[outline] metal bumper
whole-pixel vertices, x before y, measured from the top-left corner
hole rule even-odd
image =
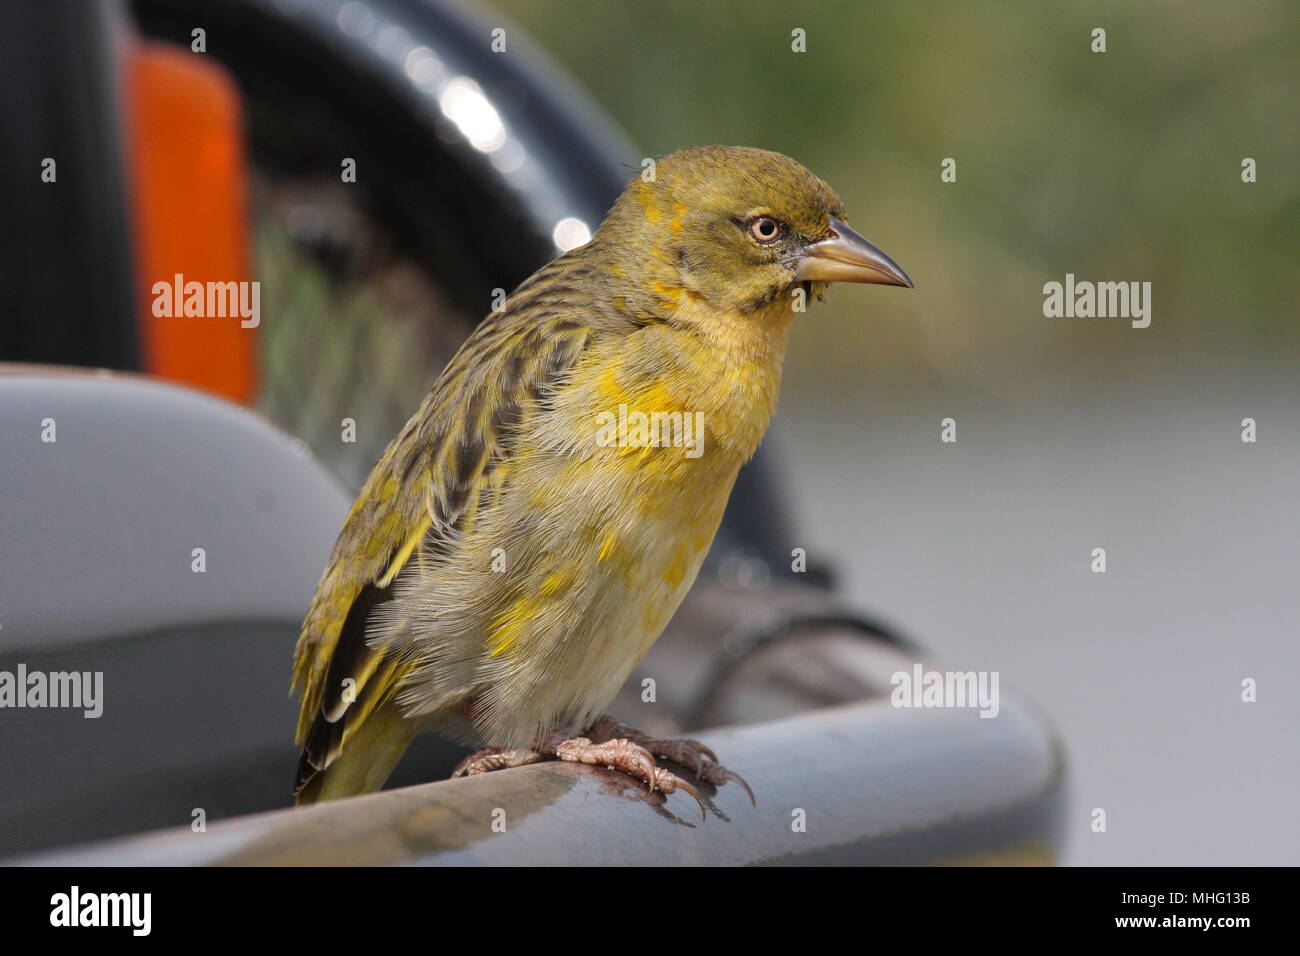
[[[1051,734],[1030,708],[1004,695],[999,715],[989,720],[968,709],[896,710],[885,700],[821,710],[774,722],[700,734],[728,766],[745,776],[757,796],[757,807],[734,782],[707,796],[707,817],[686,794],[649,795],[622,775],[601,768],[549,763],[406,788],[309,808],[252,815],[195,832],[187,828],[14,861],[26,865],[522,865],[1051,864],[1059,842],[1064,805],[1063,763]]]

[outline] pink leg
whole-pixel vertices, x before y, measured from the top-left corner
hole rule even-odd
[[[549,755],[533,750],[523,750],[493,747],[476,750],[460,761],[451,774],[452,778],[471,775],[475,775],[509,767],[521,766],[546,760]]]
[[[701,779],[715,786],[721,786],[734,779],[744,788],[752,803],[757,805],[752,790],[742,777],[720,765],[713,750],[701,742],[691,739],[663,739],[651,737],[604,714],[587,730],[587,737],[597,742],[619,738],[640,746],[655,756],[662,757],[689,768]]]
[[[563,733],[551,731],[535,749],[484,748],[474,752],[459,763],[453,772],[452,777],[475,775],[509,767],[521,766],[553,758],[565,761],[616,769],[646,784],[651,793],[656,790],[668,794],[681,790],[694,798],[704,813],[705,804],[694,786],[667,770],[656,766],[653,754],[645,748],[627,739],[606,739],[596,742],[586,737],[566,737]]]

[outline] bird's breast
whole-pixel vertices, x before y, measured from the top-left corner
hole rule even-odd
[[[777,403],[785,336],[774,345],[755,332],[756,342],[710,339],[666,326],[651,326],[603,350],[596,350],[576,369],[556,397],[555,410],[544,427],[573,454],[617,461],[620,468],[677,482],[709,483],[738,467],[754,453],[766,430]]]

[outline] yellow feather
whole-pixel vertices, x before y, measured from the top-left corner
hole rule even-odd
[[[388,569],[379,579],[376,583],[381,588],[387,588],[406,563],[432,523],[432,519],[427,515],[419,522],[404,544],[395,555]]]

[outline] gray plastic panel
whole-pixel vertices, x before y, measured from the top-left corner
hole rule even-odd
[[[189,390],[126,375],[0,374],[0,652],[51,647],[118,634],[139,633],[175,625],[235,619],[301,620],[348,506],[348,497],[329,474],[265,420],[235,405]],[[192,571],[195,548],[205,549],[206,572]],[[42,441],[45,420],[53,420],[55,442]]]
[[[102,714],[87,719],[82,708],[0,708],[0,856],[187,822],[196,808],[212,819],[290,803],[295,751],[292,740],[295,707],[288,694],[293,641],[349,502],[347,494],[297,444],[256,415],[214,397],[137,377],[0,366],[0,672],[76,672],[102,675]],[[193,571],[193,548],[205,549],[206,571]]]

